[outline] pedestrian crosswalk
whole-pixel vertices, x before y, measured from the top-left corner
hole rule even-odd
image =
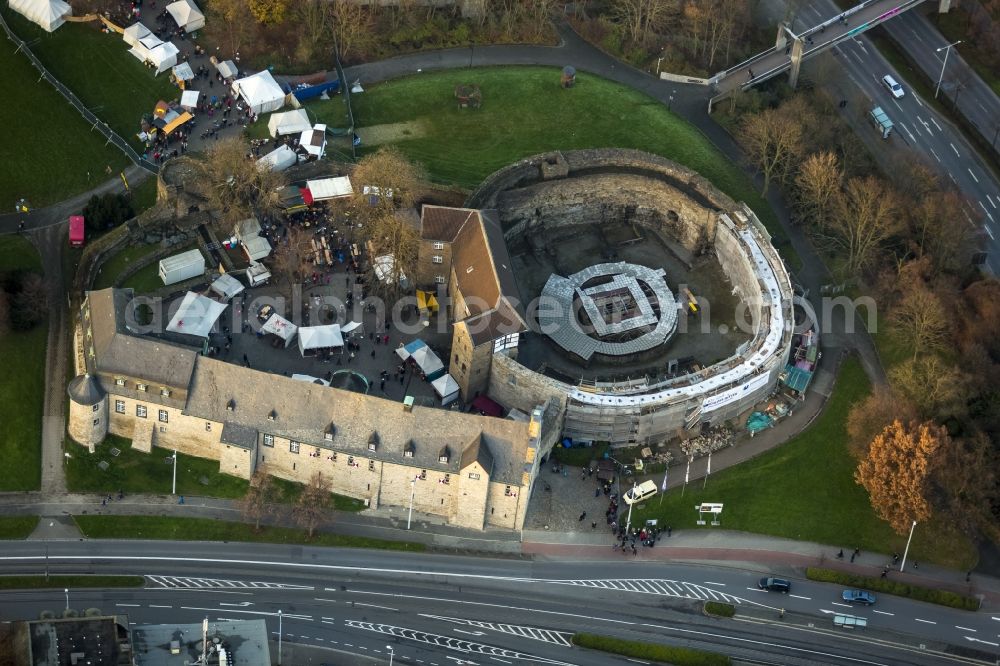
[[[544,629],[535,627],[470,620],[425,614],[421,614],[421,616],[467,626],[491,630],[503,633],[563,646],[571,646],[571,633]]]
[[[280,583],[256,581],[247,581],[223,579],[166,576],[158,575],[146,575],[145,578],[155,585],[162,588],[181,589],[275,589],[298,590],[314,590],[314,586],[308,586]]]
[[[547,580],[548,583],[648,594],[686,599],[723,602],[733,604],[741,604],[744,600],[740,598],[703,585],[667,579],[588,579],[584,580]]]

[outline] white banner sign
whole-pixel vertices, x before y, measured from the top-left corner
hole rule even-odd
[[[703,413],[715,410],[736,401],[758,389],[766,385],[770,378],[770,373],[762,373],[749,381],[739,386],[708,397],[703,401],[702,408]]]

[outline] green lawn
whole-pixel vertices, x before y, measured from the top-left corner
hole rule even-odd
[[[3,211],[13,210],[13,202],[24,196],[36,207],[51,204],[88,189],[107,178],[105,168],[110,165],[116,171],[127,163],[123,153],[112,146],[107,146],[99,133],[93,132],[80,114],[48,83],[38,81],[38,73],[23,54],[15,54],[13,43],[4,36],[0,41],[0,64],[7,98],[0,108],[0,125],[9,129],[0,145],[0,200],[4,205]],[[5,17],[7,3],[2,3]]]
[[[0,471],[0,491],[15,491],[34,490],[39,487],[41,474],[41,425],[44,395],[45,352],[47,340],[47,326],[43,324],[27,332],[9,332],[0,334],[0,357],[3,361],[3,375],[0,381],[0,458],[4,461]],[[42,270],[39,255],[30,243],[22,236],[0,236],[0,273],[19,269],[37,271]]]
[[[128,493],[170,494],[172,487],[173,466],[166,459],[174,453],[170,450],[154,447],[151,454],[133,450],[129,440],[109,435],[102,444],[98,445],[93,456],[83,447],[69,441],[65,445],[65,449],[72,457],[67,460],[66,471],[68,489],[73,492],[115,493],[120,489]],[[219,472],[219,461],[178,454],[177,475],[177,494],[237,499],[245,495],[248,484],[246,480]],[[303,485],[275,478],[283,502],[294,502],[302,491]],[[364,509],[364,501],[334,494],[336,509],[344,511],[359,511]],[[105,460],[109,465],[108,470],[101,470],[98,463]],[[120,452],[118,456],[112,455],[111,448],[117,448]]]
[[[159,262],[154,262],[141,269],[123,282],[122,287],[133,289],[140,294],[153,292],[165,286],[160,278],[158,272]]]
[[[53,575],[48,577],[42,576],[0,576],[0,589],[9,590],[60,588],[98,588],[121,587],[141,587],[145,584],[145,580],[142,576],[88,575]]]
[[[157,180],[155,176],[148,176],[138,184],[130,183],[133,209],[137,216],[155,205],[157,194]]]
[[[521,158],[546,151],[606,147],[636,148],[663,155],[697,171],[733,198],[746,201],[772,230],[778,226],[772,211],[737,165],[724,158],[698,130],[666,109],[664,105],[645,94],[592,75],[579,73],[574,89],[561,89],[559,69],[540,67],[502,67],[467,69],[421,74],[381,83],[352,98],[359,128],[407,122],[415,124],[400,130],[404,138],[395,142],[404,153],[425,166],[434,180],[472,189],[491,173]],[[456,83],[478,83],[484,95],[480,110],[458,109],[453,95]],[[328,106],[332,113],[342,113],[336,104]]]
[[[168,71],[156,76],[128,52],[129,47],[118,33],[103,34],[97,27],[99,23],[66,23],[51,35],[3,6],[3,15],[15,33],[23,39],[31,42],[31,48],[37,58],[93,112],[137,149],[140,145],[135,135],[139,130],[139,123],[143,113],[152,113],[155,103],[161,99],[169,101],[179,98],[179,90],[170,82]],[[46,113],[38,114],[51,128],[50,110],[46,107]]]
[[[36,516],[4,516],[0,518],[0,539],[18,540],[27,538],[35,529],[40,519]]]
[[[308,539],[304,531],[290,528],[266,527],[256,534],[251,525],[209,519],[137,516],[86,516],[78,515],[73,518],[86,538],[179,540],[188,541],[224,541],[274,543],[422,552],[426,547],[419,543],[387,540],[322,533],[317,533],[313,539]]]
[[[859,362],[851,358],[843,365],[833,393],[824,411],[807,430],[787,443],[744,464],[713,474],[703,491],[701,480],[691,483],[683,496],[680,489],[670,490],[661,500],[653,499],[633,515],[633,524],[639,524],[649,518],[659,518],[660,524],[680,528],[707,530],[713,528],[695,526],[697,517],[693,507],[700,502],[722,502],[725,506],[721,518],[722,528],[830,544],[832,553],[839,548],[891,553],[902,551],[906,538],[895,534],[874,514],[866,491],[852,480],[856,463],[848,453],[845,422],[849,408],[869,393],[870,387]],[[911,559],[936,563],[965,570],[976,562],[976,551],[972,544],[948,525],[934,520],[916,530],[910,552]],[[674,474],[683,473],[682,468],[674,467]]]
[[[104,263],[94,281],[93,289],[97,290],[111,287],[118,276],[132,263],[158,250],[158,245],[144,245],[140,244],[125,248],[113,256]],[[153,289],[160,287],[162,283],[156,274],[158,270],[158,262],[152,263],[154,276],[159,283]],[[145,271],[140,271],[132,280],[137,278]]]

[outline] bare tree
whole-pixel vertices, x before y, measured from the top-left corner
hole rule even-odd
[[[612,15],[624,26],[627,39],[631,45],[641,45],[648,42],[654,29],[659,26],[670,4],[662,0],[612,0]]]
[[[276,211],[279,200],[278,190],[285,184],[284,175],[266,168],[261,168],[242,140],[235,137],[215,142],[199,164],[204,187],[210,208],[218,215],[217,219],[225,233],[229,233],[232,223],[250,217],[262,217]]]
[[[369,258],[372,272],[375,272],[375,257],[391,257],[391,263],[382,265],[380,269],[383,273],[381,280],[377,274],[372,276],[373,288],[387,298],[392,298],[400,293],[404,276],[413,279],[416,270],[419,247],[419,236],[417,231],[399,212],[383,207],[376,207],[377,214],[368,217],[366,224],[366,230],[373,256]]]
[[[805,218],[820,229],[825,229],[835,198],[840,195],[844,175],[836,155],[828,151],[812,154],[802,162],[795,180],[799,196],[799,207]]]
[[[301,280],[310,269],[311,265],[309,259],[311,253],[310,234],[300,227],[289,227],[285,239],[275,248],[273,258],[273,267],[275,271],[284,277],[290,291],[294,285]]]
[[[28,330],[45,321],[49,314],[48,295],[48,289],[42,276],[36,273],[27,273],[21,281],[20,290],[14,294],[11,300],[10,322],[12,327],[17,330]]]
[[[893,333],[912,349],[914,359],[921,355],[941,348],[946,342],[950,326],[944,308],[939,297],[924,284],[916,283],[908,286],[901,300],[891,311],[890,319],[894,327]]]
[[[364,156],[358,163],[352,175],[352,181],[361,187],[355,188],[354,207],[364,217],[365,212],[380,205],[402,208],[411,207],[427,188],[427,180],[426,173],[420,165],[410,161],[395,147],[386,146],[373,153]],[[373,198],[362,191],[365,186],[376,188],[379,196],[374,197],[375,202],[373,207]]]
[[[956,191],[933,191],[920,199],[918,204],[908,208],[910,227],[910,241],[917,257],[930,257],[933,274],[938,275],[945,271],[957,271],[966,265],[975,249],[976,241],[974,230],[981,228],[981,214],[974,210],[971,215],[973,221],[971,225],[967,223],[965,199]]]
[[[803,127],[797,120],[775,109],[766,109],[759,113],[746,116],[740,128],[739,136],[750,157],[761,171],[763,178],[762,194],[766,194],[772,179],[783,180],[790,166],[803,150]]]
[[[892,368],[889,372],[890,382],[899,393],[917,407],[923,417],[941,421],[951,418],[962,418],[968,410],[967,403],[969,395],[969,377],[953,365],[943,360],[938,355],[928,355],[909,360]]]
[[[276,503],[281,495],[270,474],[266,464],[261,464],[254,473],[250,481],[246,494],[238,503],[241,514],[245,520],[252,520],[254,524],[254,530],[259,533],[261,520],[274,514],[276,510]]]
[[[845,271],[855,276],[871,265],[890,237],[901,228],[900,206],[896,192],[884,182],[872,176],[861,178],[853,178],[848,181],[843,196],[837,198],[830,224],[834,240],[847,252]]]
[[[330,519],[331,513],[335,508],[334,500],[331,494],[331,485],[329,480],[323,477],[322,472],[316,472],[297,500],[292,512],[293,518],[298,525],[307,531],[308,537],[312,538],[317,527]]]
[[[219,21],[209,21],[209,25],[223,27],[229,42],[231,53],[237,53],[245,39],[249,36],[253,21],[247,0],[213,0],[209,6],[210,10],[223,20]]]
[[[371,15],[368,8],[350,0],[329,0],[331,13],[329,24],[340,58],[345,60],[368,47],[373,38],[373,24]],[[377,7],[378,3],[374,2],[372,6]]]
[[[300,61],[306,62],[315,57],[321,46],[327,39],[332,18],[332,4],[324,0],[298,0],[292,7],[294,18],[300,29],[301,38],[297,48],[297,55]]]

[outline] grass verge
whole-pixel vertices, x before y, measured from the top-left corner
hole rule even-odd
[[[676,489],[656,498],[634,512],[633,525],[655,517],[660,525],[693,529],[712,529],[695,525],[698,516],[692,507],[701,502],[720,502],[726,505],[720,519],[724,528],[833,545],[856,547],[875,552],[901,552],[907,535],[897,535],[873,512],[867,492],[853,478],[856,462],[848,451],[845,423],[850,408],[869,393],[870,385],[859,362],[852,357],[843,364],[833,392],[823,411],[810,427],[783,445],[740,465],[712,474],[704,486],[702,481],[693,482],[687,492]],[[963,570],[973,567],[977,557],[974,545],[951,525],[933,519],[915,533],[910,552],[915,559]]]
[[[727,666],[732,663],[729,657],[721,654],[685,648],[583,633],[575,633],[572,638],[573,645],[636,659],[642,659],[673,664],[677,666]]]
[[[710,601],[706,601],[704,607],[705,613],[712,616],[727,618],[732,618],[735,614],[736,609],[734,605],[725,603]]]
[[[0,491],[25,491],[39,489],[41,472],[41,426],[44,396],[45,355],[47,340],[47,326],[43,324],[27,331],[7,331],[0,334],[0,357],[3,361],[3,373],[0,385],[0,454],[3,465],[0,475]],[[41,261],[35,248],[22,236],[8,235],[0,238],[0,278],[7,272],[22,270],[41,272]]]
[[[11,540],[19,540],[27,538],[34,530],[37,526],[39,521],[39,516],[4,516],[0,518],[0,539]]]
[[[978,599],[949,591],[910,585],[890,579],[855,575],[824,568],[808,567],[805,574],[809,580],[833,583],[851,588],[859,588],[964,610],[975,611],[981,607]]]
[[[105,169],[110,165],[116,172],[127,164],[125,156],[113,146],[107,146],[99,133],[94,132],[78,112],[48,83],[39,81],[39,75],[24,54],[14,52],[15,44],[4,37],[0,42],[0,69],[8,99],[0,108],[0,125],[9,129],[0,145],[0,198],[7,212],[17,199],[24,197],[37,207],[54,203],[95,186],[106,178]],[[89,59],[76,56],[77,60],[86,63]],[[9,15],[3,2],[4,16]]]
[[[310,540],[303,530],[280,527],[263,527],[259,533],[254,531],[251,525],[240,523],[198,518],[184,518],[153,516],[77,516],[72,517],[86,538],[117,539],[141,539],[272,543],[417,552],[424,552],[425,544],[324,533],[318,533]]]
[[[48,577],[42,576],[0,576],[0,589],[7,590],[59,588],[107,588],[140,587],[144,586],[145,580],[142,576],[88,575],[53,575]]]
[[[153,253],[158,249],[157,245],[140,245],[128,246],[113,256],[104,263],[94,281],[93,289],[97,290],[111,287],[120,274],[131,264]],[[158,268],[158,264],[154,262],[154,266]]]

